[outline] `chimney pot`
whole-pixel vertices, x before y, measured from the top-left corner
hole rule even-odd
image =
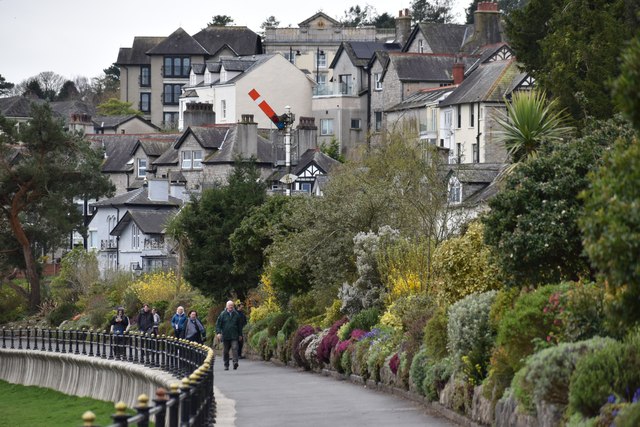
[[[461,62],[457,62],[453,64],[453,68],[452,72],[453,76],[453,81],[454,85],[457,85],[461,83],[464,79],[465,64]]]

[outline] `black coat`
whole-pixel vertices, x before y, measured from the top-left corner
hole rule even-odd
[[[153,313],[150,311],[145,312],[144,310],[140,310],[137,321],[139,330],[146,333],[151,333],[154,325]]]

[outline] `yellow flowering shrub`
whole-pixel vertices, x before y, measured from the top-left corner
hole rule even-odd
[[[172,301],[178,292],[178,279],[174,271],[157,271],[143,275],[131,285],[130,290],[137,297],[139,301],[151,304],[161,301]],[[183,292],[191,290],[187,284],[182,283],[180,290]]]
[[[378,268],[381,279],[385,285],[387,304],[391,303],[399,298],[422,292],[426,289],[430,260],[430,254],[433,252],[429,250],[430,244],[428,241],[418,241],[403,239],[394,242],[379,251],[377,258]]]
[[[394,330],[398,331],[402,331],[403,329],[402,319],[397,315],[388,310],[381,316],[380,321],[379,320],[380,325],[386,326]]]
[[[281,312],[281,309],[277,302],[277,295],[267,271],[265,271],[260,277],[260,283],[258,287],[256,306],[251,309],[250,318],[250,323],[255,323],[264,318],[270,313]]]

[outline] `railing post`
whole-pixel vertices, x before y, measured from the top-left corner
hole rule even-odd
[[[74,332],[75,342],[75,349],[74,354],[80,354],[79,345],[80,345],[79,340],[79,334],[81,331],[80,332],[77,328]],[[71,337],[71,332],[70,335]]]
[[[6,330],[4,326],[2,328],[2,347],[3,349],[6,348],[6,337],[5,332]]]
[[[169,411],[169,427],[179,427],[179,421],[180,408],[181,404],[180,399],[179,383],[173,383],[170,385],[171,391],[169,392],[170,400],[174,402]]]
[[[121,401],[115,404],[116,413],[111,416],[115,424],[117,424],[121,427],[128,427],[128,416],[126,412],[127,406],[124,402]]]
[[[14,341],[14,331],[13,327],[11,327],[10,331],[11,347],[9,348],[13,349],[15,348]]]
[[[132,363],[133,359],[134,355],[133,356],[134,350],[134,345],[132,345],[132,341],[133,339],[135,345],[135,342],[135,341],[131,332],[125,331],[125,356],[123,360],[127,360]],[[127,359],[126,350],[127,346],[129,351],[128,355]]]
[[[112,360],[115,357],[114,340],[115,342],[114,338],[115,338],[113,333],[109,333],[108,335],[109,343],[109,354],[108,359]]]
[[[168,399],[166,390],[161,387],[156,390],[156,397],[154,400],[156,407],[160,407],[160,411],[156,413],[155,418],[155,426],[166,427],[167,409],[166,405]]]
[[[181,406],[180,410],[181,416],[181,426],[189,426],[190,415],[191,411],[191,407],[190,403],[191,397],[191,389],[190,382],[189,378],[182,378],[181,393],[183,394],[183,398],[181,402]]]
[[[91,328],[90,327],[88,336],[89,342],[89,351],[88,355],[92,357],[94,356],[94,350],[93,352],[94,343],[94,339],[93,328]]]
[[[94,413],[90,411],[86,411],[82,416],[83,423],[83,427],[94,427],[94,424],[96,417]]]
[[[66,347],[66,331],[63,327],[61,330],[62,330],[62,351],[60,352],[65,353],[67,352]]]
[[[139,415],[142,415],[142,419],[138,423],[138,427],[149,427],[149,412],[150,408],[148,407],[149,397],[145,394],[141,394],[138,398],[138,406],[135,407]]]
[[[47,330],[48,342],[48,351],[51,352],[53,351],[52,342],[52,331],[49,327]]]
[[[26,329],[26,349],[29,350],[31,349],[30,342],[31,334],[31,330],[28,326]]]

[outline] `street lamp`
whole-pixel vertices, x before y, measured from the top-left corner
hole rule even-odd
[[[316,61],[316,83],[319,83],[319,60],[321,55],[324,56],[325,54],[323,50],[321,50],[318,46],[317,50]]]
[[[289,48],[289,59],[290,63],[295,64],[293,52],[293,50],[291,46]],[[299,56],[301,55],[300,50],[296,50],[295,52],[295,56]]]

